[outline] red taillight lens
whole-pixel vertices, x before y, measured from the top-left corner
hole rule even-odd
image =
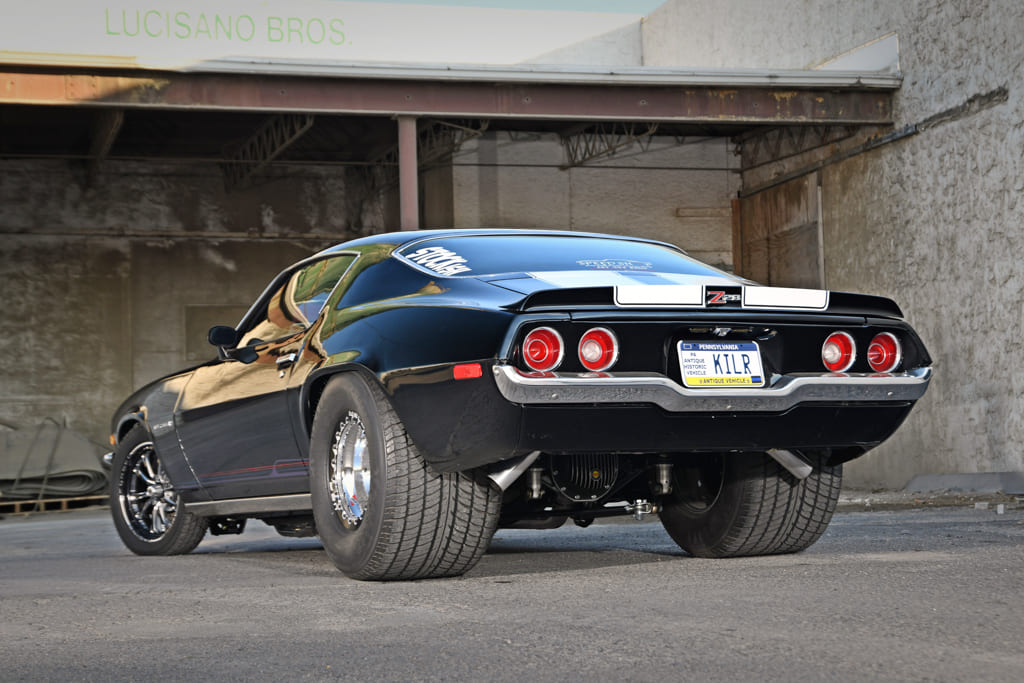
[[[546,327],[542,327],[529,332],[524,341],[522,347],[524,361],[529,368],[535,371],[542,372],[554,370],[561,363],[564,352],[564,346],[561,336],[553,329]]]
[[[874,337],[867,351],[867,359],[872,369],[877,372],[890,372],[898,367],[902,359],[902,352],[900,343],[894,335],[888,332],[883,332]]]
[[[606,328],[592,328],[583,335],[578,346],[578,353],[581,364],[588,370],[595,372],[603,371],[611,367],[616,361],[618,357],[618,343],[614,334]]]
[[[843,372],[853,365],[856,355],[856,346],[852,336],[845,332],[833,332],[826,340],[822,347],[822,362],[827,369],[833,372]]]

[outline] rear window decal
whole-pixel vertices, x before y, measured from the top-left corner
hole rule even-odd
[[[406,255],[407,259],[442,276],[451,276],[470,271],[471,267],[464,265],[468,261],[455,252],[440,246],[433,246],[419,249],[410,254]]]
[[[541,233],[519,232],[507,234],[458,234],[415,240],[400,247],[394,254],[413,266],[433,275],[448,277],[473,277],[545,272],[576,272],[609,277],[616,274],[624,278],[643,278],[642,283],[658,274],[674,274],[728,279],[735,284],[736,279],[712,267],[694,260],[675,248],[659,243],[585,235],[578,236],[564,233]]]
[[[625,259],[619,259],[607,258],[605,259],[587,259],[575,261],[577,264],[585,268],[598,270],[641,271],[652,270],[653,264],[649,262]]]

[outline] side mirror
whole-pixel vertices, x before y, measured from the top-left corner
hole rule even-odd
[[[239,338],[238,332],[233,327],[222,325],[217,325],[210,328],[208,332],[208,340],[210,344],[222,348],[233,348],[237,345]]]
[[[248,364],[257,360],[259,356],[255,349],[250,346],[241,349],[236,348],[241,336],[235,328],[228,326],[219,325],[211,327],[208,333],[208,342],[218,348],[218,356],[221,360],[232,359]],[[251,340],[255,343],[260,340]]]

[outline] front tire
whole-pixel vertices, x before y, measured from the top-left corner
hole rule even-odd
[[[824,456],[816,455],[809,458],[814,469],[806,479],[798,480],[763,452],[709,456],[677,477],[673,493],[666,502],[660,515],[664,527],[679,546],[694,556],[712,558],[792,553],[805,549],[818,540],[827,527],[837,503],[842,475],[842,466],[827,467]]]
[[[310,488],[316,527],[328,556],[345,575],[359,580],[401,580],[461,575],[476,565],[488,547],[498,521],[501,493],[484,475],[475,472],[433,473],[427,466],[380,388],[354,371],[332,377],[321,397],[314,419],[310,450]]]
[[[205,535],[207,528],[206,520],[195,516],[187,511],[172,483],[150,437],[141,426],[135,426],[119,444],[112,461],[110,495],[111,510],[115,527],[124,545],[136,555],[171,555],[188,553],[196,547]]]

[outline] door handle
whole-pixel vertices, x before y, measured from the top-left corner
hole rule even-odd
[[[282,377],[284,370],[292,366],[298,358],[296,351],[288,354],[278,357],[275,362],[278,370],[282,371]]]

